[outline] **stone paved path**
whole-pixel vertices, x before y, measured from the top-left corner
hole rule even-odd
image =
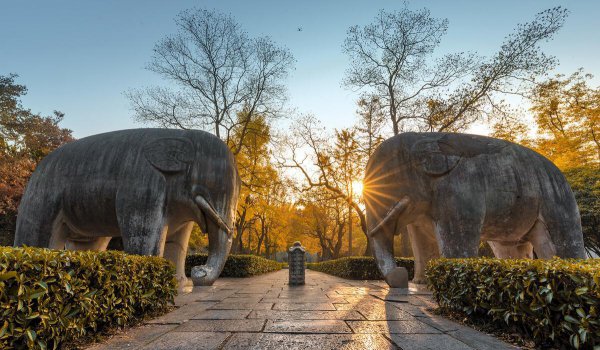
[[[221,278],[211,287],[195,287],[191,293],[179,296],[176,300],[177,309],[144,325],[119,334],[106,342],[88,348],[95,350],[144,349],[172,350],[207,349],[415,349],[455,350],[464,349],[515,349],[495,338],[430,313],[427,308],[435,305],[427,292],[411,286],[409,295],[404,295],[398,290],[390,289],[383,281],[351,281],[308,270],[305,286],[293,287],[287,285],[288,269],[260,276],[240,279]]]

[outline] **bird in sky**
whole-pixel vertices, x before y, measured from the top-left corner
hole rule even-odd
[[[298,27],[297,29],[300,33],[301,32],[303,28],[302,27]]]

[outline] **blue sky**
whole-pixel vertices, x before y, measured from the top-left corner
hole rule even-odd
[[[231,13],[250,35],[269,35],[277,42],[288,47],[297,59],[297,63],[288,80],[290,106],[303,113],[313,113],[329,127],[342,127],[353,123],[357,93],[345,89],[340,85],[348,60],[340,50],[347,28],[355,24],[363,25],[371,21],[379,9],[394,10],[403,7],[402,1],[226,1],[135,1],[115,0],[93,1],[5,1],[0,2],[0,75],[15,73],[20,75],[18,82],[27,85],[29,92],[22,102],[33,111],[48,115],[56,109],[67,113],[63,125],[73,130],[77,138],[101,132],[140,126],[133,121],[129,103],[122,93],[127,89],[163,83],[161,78],[143,68],[150,58],[153,46],[161,37],[175,31],[174,18],[181,10],[193,7],[205,7]],[[412,8],[428,7],[434,16],[449,18],[449,29],[438,52],[475,51],[482,55],[489,55],[497,50],[503,39],[518,23],[530,20],[538,12],[557,5],[566,6],[571,12],[566,24],[553,41],[543,45],[544,51],[561,60],[557,72],[570,73],[581,67],[591,74],[600,74],[600,28],[598,20],[600,1],[414,1],[408,4]]]

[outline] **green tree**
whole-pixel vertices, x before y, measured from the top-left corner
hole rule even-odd
[[[589,87],[588,83],[593,76],[586,74],[581,69],[569,76],[558,75],[541,83],[532,90],[531,97],[532,109],[538,129],[539,137],[536,143],[536,149],[550,159],[562,169],[590,164],[600,165],[600,88]]]
[[[51,116],[40,116],[23,107],[21,103],[21,97],[27,93],[26,86],[15,83],[16,75],[12,74],[7,76],[0,76],[0,245],[12,245],[19,201],[25,189],[26,184],[37,163],[44,157],[56,148],[65,143],[73,140],[70,130],[62,128],[59,125],[65,115],[57,111]]]

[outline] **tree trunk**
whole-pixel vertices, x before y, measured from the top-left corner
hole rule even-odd
[[[363,254],[363,256],[373,256],[371,249],[371,244],[369,239],[367,239],[367,244],[365,250]]]

